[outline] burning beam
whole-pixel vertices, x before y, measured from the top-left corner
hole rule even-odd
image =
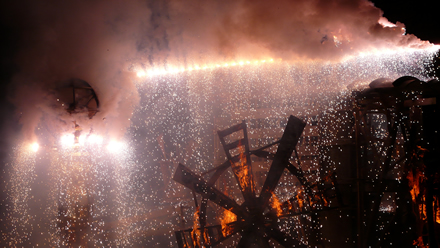
[[[247,212],[242,209],[236,202],[232,200],[217,189],[211,186],[204,180],[183,165],[179,163],[174,176],[173,179],[177,182],[192,190],[206,198],[212,201],[218,205],[232,212],[238,216],[248,216]]]
[[[303,121],[296,117],[290,116],[276,153],[260,195],[260,202],[262,207],[265,208],[266,207],[279,180],[284,170],[289,163],[289,159],[292,153],[295,148],[301,134],[302,134],[303,130],[306,125]]]

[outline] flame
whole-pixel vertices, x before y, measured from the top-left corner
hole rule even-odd
[[[436,198],[435,196],[435,200],[433,204],[434,204],[435,210],[435,214],[436,222],[440,224],[440,198]],[[437,202],[437,204],[434,203]]]
[[[281,207],[282,204],[281,203],[275,194],[272,191],[271,205],[272,209],[274,209],[275,210],[278,217],[282,215],[283,211]]]
[[[237,175],[241,188],[245,190],[249,189],[252,191],[254,191],[251,178],[247,164],[247,159],[244,150],[243,145],[242,147],[240,143],[239,145],[240,149],[240,159],[238,163],[232,163],[232,168],[235,174]]]
[[[326,198],[326,197],[323,196],[322,198],[324,207],[328,207],[329,204]]]
[[[418,174],[414,175],[412,171],[409,171],[407,178],[409,183],[410,191],[412,199],[413,202],[416,203],[416,198],[417,196],[420,192],[419,182],[418,178]]]
[[[418,247],[419,248],[428,248],[428,246],[424,245],[423,238],[422,236],[419,236],[418,239],[417,239],[413,241],[413,245]]]
[[[304,208],[303,207],[303,201],[302,197],[303,198],[302,194],[302,190],[300,189],[298,192],[298,194],[296,196],[298,202],[299,208],[300,209]]]
[[[228,224],[237,220],[237,216],[235,214],[228,210],[224,209],[223,214],[220,219],[221,223],[223,237],[225,237],[232,234],[233,230],[233,228],[229,226],[228,225]]]
[[[199,217],[199,206],[198,208],[197,206],[196,211],[194,214],[193,226],[193,230],[191,232],[191,236],[193,243],[193,247],[201,247],[200,242],[201,234],[200,230]]]
[[[421,189],[420,185],[424,179],[423,174],[418,171],[414,174],[413,171],[409,171],[407,178],[409,183],[410,191],[413,203],[417,205],[418,205],[419,215],[420,216],[422,220],[426,220],[426,208],[424,202],[425,201],[424,196],[420,191]],[[419,203],[418,201],[418,197],[420,201]]]

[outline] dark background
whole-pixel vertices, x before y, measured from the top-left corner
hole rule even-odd
[[[372,0],[375,6],[383,10],[384,12],[384,16],[393,23],[400,22],[405,24],[407,33],[413,34],[423,40],[427,40],[432,43],[440,45],[440,21],[439,8],[436,4],[437,1],[421,0]]]

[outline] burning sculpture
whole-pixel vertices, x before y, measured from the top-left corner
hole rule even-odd
[[[222,164],[202,174],[214,173],[207,181],[192,172],[182,164],[179,164],[173,179],[203,197],[199,207],[196,197],[194,197],[197,208],[195,222],[194,228],[175,232],[179,247],[207,247],[216,246],[238,232],[242,235],[237,247],[270,247],[269,240],[273,239],[285,247],[307,247],[306,241],[293,236],[288,229],[283,229],[278,223],[286,224],[286,219],[309,212],[321,210],[326,206],[323,192],[314,189],[306,179],[301,169],[298,154],[296,153],[298,168],[289,161],[306,123],[291,115],[281,140],[256,150],[250,151],[245,122],[218,132],[220,139],[228,160]],[[306,193],[307,199],[300,195],[281,204],[273,193],[285,169],[289,170],[299,181]],[[214,186],[218,179],[230,167],[231,167],[244,199],[244,203],[240,205],[235,201],[224,194]],[[251,155],[268,159],[273,161],[259,196],[256,195],[251,162]],[[207,210],[208,202],[212,202],[223,208],[225,213],[221,225],[207,226],[207,220],[208,214]],[[243,132],[243,138],[227,143],[224,138],[238,132]],[[266,150],[274,145],[278,145],[277,152],[274,154]],[[231,222],[225,224],[225,219]],[[293,202],[298,207],[293,207]]]
[[[317,180],[311,181],[304,175],[308,172],[302,170],[296,145],[311,138],[301,135],[305,125],[303,121],[291,116],[281,140],[256,150],[249,150],[247,127],[245,122],[218,132],[219,137],[227,158],[226,162],[198,176],[180,163],[173,179],[193,191],[196,208],[193,228],[175,232],[179,247],[211,247],[221,244],[242,247],[266,247],[277,246],[273,241],[285,247],[306,247],[315,245],[329,247],[386,247],[396,245],[403,247],[437,247],[440,221],[439,168],[439,131],[436,124],[439,120],[437,98],[440,93],[440,84],[435,80],[425,82],[406,76],[393,81],[388,79],[379,79],[372,82],[367,89],[355,90],[334,113],[324,113],[319,116],[321,140],[319,146],[319,158],[320,173]],[[280,202],[274,193],[284,169],[293,174],[301,187],[290,189],[294,196]],[[273,160],[259,195],[251,162],[256,157]],[[241,204],[237,202],[237,197],[229,196],[227,188],[222,192],[220,178],[230,167],[244,200]],[[299,228],[293,226],[294,221],[284,221],[293,216],[300,216]],[[294,166],[289,159],[293,152],[298,162]],[[268,151],[273,145],[279,145],[276,153]],[[228,243],[228,239],[234,239],[236,234],[241,241]],[[209,221],[218,218],[221,224]],[[200,205],[195,193],[201,195]],[[326,136],[336,137],[326,142]],[[336,128],[335,122],[344,123]],[[338,223],[338,232],[333,228]],[[219,206],[215,211],[213,205]],[[405,238],[399,238],[403,233]]]
[[[393,227],[388,221],[399,219],[400,225],[414,229],[410,233],[414,241],[413,245],[420,247],[438,247],[439,220],[439,188],[440,178],[439,161],[439,130],[438,125],[440,118],[437,100],[440,93],[440,83],[436,80],[425,82],[413,77],[405,76],[394,81],[381,79],[372,82],[369,89],[362,91],[354,92],[354,108],[357,162],[358,223],[366,223],[358,226],[360,243],[364,245],[383,246],[384,240],[393,238],[393,232],[387,232]],[[387,195],[393,195],[393,203],[385,207],[381,207]],[[390,216],[380,216],[379,211],[391,212]],[[378,230],[376,226],[381,226],[388,231]],[[411,244],[409,240],[406,244],[400,245],[407,247]],[[397,244],[402,241],[396,240]],[[376,175],[372,175],[373,170]]]

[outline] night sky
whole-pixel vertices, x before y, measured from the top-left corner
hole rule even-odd
[[[384,16],[394,23],[400,22],[405,24],[407,32],[415,35],[423,40],[427,40],[435,44],[440,44],[440,21],[438,17],[438,7],[434,7],[434,1],[425,0],[421,1],[407,0],[395,1],[397,0],[374,0],[374,5],[384,11]]]

